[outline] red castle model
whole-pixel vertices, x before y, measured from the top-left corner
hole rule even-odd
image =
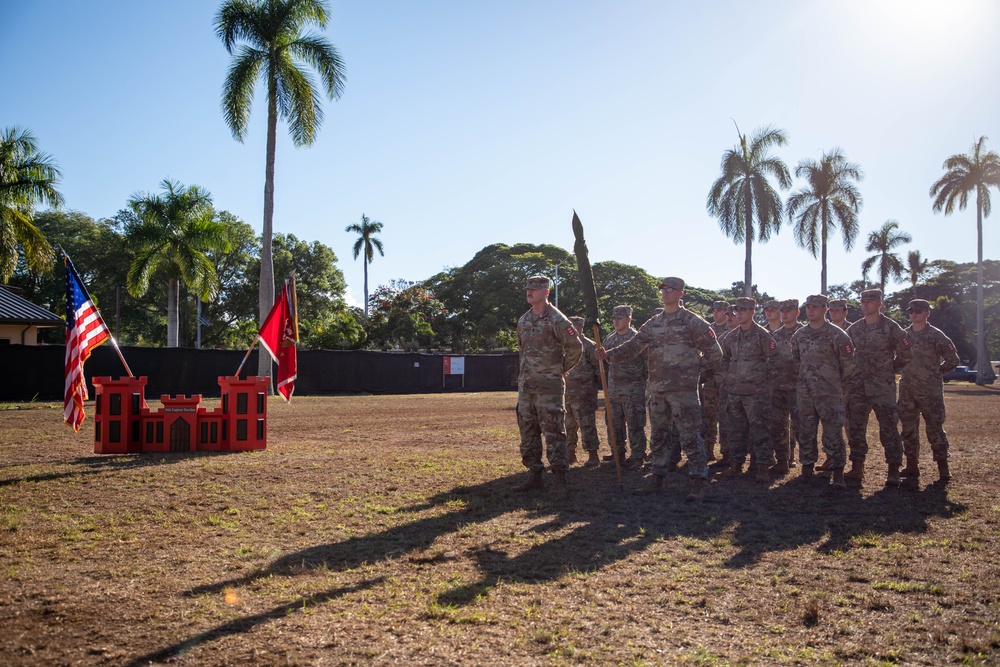
[[[148,377],[125,377],[114,381],[109,377],[93,377],[96,397],[94,451],[101,453],[228,451],[263,450],[266,446],[267,424],[267,391],[270,378],[226,376],[218,378],[222,399],[221,406],[211,410],[199,406],[203,395],[161,395],[162,409],[152,412],[144,400],[144,392]]]

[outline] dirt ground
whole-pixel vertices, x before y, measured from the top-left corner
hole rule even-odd
[[[1000,664],[1000,517],[998,445],[1000,438],[1000,389],[948,385],[946,389],[954,481],[940,486],[925,442],[920,490],[883,489],[884,467],[872,418],[870,472],[861,490],[803,489],[779,479],[766,488],[747,479],[713,483],[703,504],[685,504],[686,478],[672,473],[662,496],[632,497],[644,472],[626,472],[620,486],[613,466],[571,469],[572,496],[560,502],[545,492],[512,493],[522,479],[513,393],[295,398],[292,405],[271,401],[269,444],[265,452],[94,456],[90,417],[79,435],[61,423],[61,404],[4,405],[0,411],[0,665],[783,665],[897,665]]]

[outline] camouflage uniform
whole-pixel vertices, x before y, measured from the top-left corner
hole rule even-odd
[[[793,461],[795,445],[799,424],[796,390],[798,374],[798,364],[793,360],[791,346],[792,335],[804,326],[797,322],[791,327],[784,326],[772,334],[776,344],[778,353],[773,366],[771,389],[771,434],[774,445],[774,456],[779,461]]]
[[[543,471],[541,435],[545,434],[546,456],[554,471],[565,471],[568,467],[564,413],[565,373],[575,366],[582,355],[583,347],[579,337],[567,317],[552,305],[548,303],[542,314],[536,315],[530,310],[519,319],[516,330],[520,351],[520,367],[518,385],[517,417],[521,437],[520,450],[523,464],[534,472]]]
[[[830,299],[827,306],[831,309],[836,308],[843,309],[846,315],[848,311],[847,299]],[[832,323],[845,331],[854,323],[845,319],[843,323],[839,324],[831,322]]]
[[[565,384],[565,391],[567,446],[570,451],[575,450],[578,440],[578,431],[582,434],[583,449],[588,452],[597,451],[599,447],[599,438],[597,430],[595,414],[598,406],[598,387],[600,383],[599,367],[595,354],[597,343],[581,335],[583,351],[579,361],[567,374]],[[571,318],[572,323],[582,330],[583,318]]]
[[[773,448],[770,435],[770,380],[772,363],[777,353],[777,344],[764,327],[751,321],[749,331],[738,328],[727,335],[721,343],[723,367],[727,369],[725,378],[730,391],[725,416],[728,423],[729,437],[729,455],[733,466],[742,467],[749,449],[754,454],[756,465],[774,465]],[[736,301],[737,307],[754,309],[755,305],[752,299],[742,297]]]
[[[942,376],[958,365],[960,361],[954,345],[948,336],[929,323],[920,332],[914,331],[912,325],[905,330],[909,338],[913,359],[902,369],[899,387],[899,412],[902,425],[902,438],[907,459],[916,462],[919,454],[919,418],[923,414],[927,436],[935,461],[947,460],[949,453],[949,441],[943,427],[945,419]]]
[[[701,408],[698,398],[698,382],[703,370],[715,370],[721,358],[721,352],[713,330],[701,317],[682,307],[677,312],[670,314],[660,312],[645,323],[631,339],[608,351],[608,359],[612,364],[636,358],[646,350],[648,367],[647,390],[651,435],[650,440],[653,473],[660,478],[666,474],[670,456],[669,431],[672,423],[676,423],[680,440],[688,462],[688,475],[705,480],[708,474],[705,448],[701,433]]]
[[[641,462],[645,456],[647,443],[645,431],[646,419],[646,409],[645,402],[647,369],[645,355],[640,355],[633,359],[609,365],[608,370],[608,393],[606,404],[611,416],[611,423],[614,428],[615,438],[621,457],[625,456],[626,430],[631,451],[630,459]],[[613,331],[605,338],[603,345],[606,349],[610,349],[630,340],[636,335],[637,331],[631,327],[624,335]]]
[[[731,384],[728,380],[728,365],[720,365],[717,372],[718,398],[718,407],[717,420],[719,437],[720,451],[723,458],[728,460],[731,452],[731,443],[729,422],[727,418]],[[718,338],[720,346],[724,344],[727,337],[735,330],[727,328]]]
[[[868,451],[868,444],[866,434],[870,413],[874,410],[879,426],[880,438],[887,465],[902,465],[902,441],[899,430],[899,411],[897,406],[895,373],[901,370],[912,358],[909,338],[897,323],[880,313],[878,322],[870,325],[863,319],[852,324],[847,331],[854,347],[857,361],[854,371],[847,383],[848,442],[851,460],[864,462]]]
[[[721,373],[709,373],[703,374],[699,388],[703,414],[702,436],[710,449],[714,449],[714,445],[719,442],[717,431],[719,423],[718,417],[720,397],[719,390],[722,378]],[[709,323],[719,341],[728,328],[726,324],[717,324],[713,322]],[[713,304],[713,309],[728,308],[728,303],[724,301],[718,301]]]
[[[794,333],[791,339],[791,355],[799,370],[796,391],[799,419],[800,460],[803,465],[814,466],[818,457],[818,426],[823,425],[823,448],[832,468],[843,468],[847,460],[843,432],[845,418],[843,381],[854,368],[853,345],[845,332],[828,321],[821,327],[804,326]],[[825,297],[815,302],[825,306]],[[808,304],[819,295],[809,296]]]

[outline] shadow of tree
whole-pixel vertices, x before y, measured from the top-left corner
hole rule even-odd
[[[0,488],[28,482],[40,482],[57,480],[76,476],[125,471],[166,464],[171,464],[196,458],[223,456],[238,454],[243,452],[209,451],[186,453],[167,453],[161,454],[141,453],[122,455],[80,457],[66,461],[63,465],[73,468],[65,471],[45,473],[5,479],[0,479]],[[0,465],[0,473],[11,470],[22,465],[29,466],[35,464],[16,464],[9,466]]]

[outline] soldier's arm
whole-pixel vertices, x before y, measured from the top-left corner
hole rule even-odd
[[[570,322],[566,321],[561,325],[557,325],[556,329],[563,345],[563,373],[567,372],[575,366],[580,360],[583,354],[583,343]]]
[[[897,326],[894,332],[894,339],[895,355],[893,365],[893,370],[897,373],[909,363],[912,361],[913,354],[909,338],[905,331]]]
[[[642,353],[646,348],[648,343],[644,327],[639,329],[636,335],[614,347],[607,350],[607,354],[606,358],[609,363],[621,362],[630,360]]]
[[[716,372],[723,367],[723,358],[724,354],[716,337],[714,330],[706,323],[705,327],[699,331],[695,332],[693,341],[696,348],[702,352],[701,367],[702,372]]]
[[[845,381],[853,375],[856,367],[855,348],[854,344],[850,337],[845,334],[837,337],[835,344],[837,348],[837,354],[840,364],[842,381]]]
[[[942,362],[940,366],[940,371],[942,375],[952,370],[960,364],[960,359],[954,344],[947,336],[942,334],[941,339],[937,347],[937,350]]]

